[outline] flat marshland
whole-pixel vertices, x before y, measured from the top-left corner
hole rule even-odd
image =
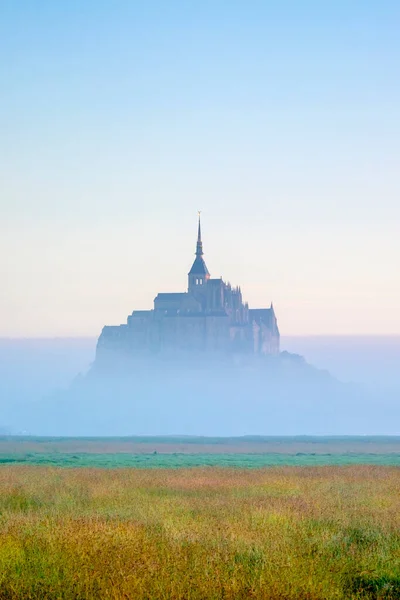
[[[114,468],[119,467],[160,468],[215,466],[246,468],[251,467],[259,468],[269,466],[294,466],[368,464],[400,466],[400,437],[371,436],[319,437],[314,436],[272,437],[255,436],[224,438],[219,437],[169,436],[110,438],[68,438],[20,436],[0,436],[0,464],[14,464],[43,466],[96,467]]]
[[[3,465],[0,470],[0,599],[7,599],[199,599],[313,599],[400,598],[400,469],[388,466],[277,467],[264,469],[232,469],[213,467],[186,469],[126,469],[64,468],[44,466]]]

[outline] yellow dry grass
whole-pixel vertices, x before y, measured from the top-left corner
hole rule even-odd
[[[250,598],[285,600],[319,599],[400,598],[400,469],[387,467],[294,467],[257,470],[233,470],[213,468],[172,470],[80,469],[5,466],[0,469],[0,599],[133,599],[232,600]]]

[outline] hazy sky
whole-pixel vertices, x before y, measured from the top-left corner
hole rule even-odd
[[[400,37],[400,3],[396,0],[84,0],[0,0],[0,336],[97,335],[104,324],[122,323],[134,308],[150,308],[157,291],[184,291],[195,248],[197,210],[202,208],[205,257],[210,273],[239,284],[252,307],[267,306],[273,299],[282,333],[400,333]]]

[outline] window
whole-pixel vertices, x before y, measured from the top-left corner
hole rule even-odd
[[[200,284],[199,283],[199,281],[197,278],[196,280],[196,285]]]
[[[203,279],[200,279],[199,282],[201,286],[203,283]]]

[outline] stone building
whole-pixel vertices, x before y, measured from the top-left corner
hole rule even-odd
[[[243,300],[240,287],[233,287],[220,278],[215,279],[211,277],[203,257],[200,216],[199,218],[197,243],[194,262],[188,274],[188,288],[186,292],[170,293],[159,293],[154,300],[154,307],[150,310],[135,310],[128,316],[126,325],[104,327],[97,343],[96,362],[104,362],[111,356],[121,355],[142,358],[156,354],[172,358],[181,358],[185,356],[202,355],[206,357],[247,354],[264,355],[275,355],[279,353],[280,336],[273,305],[268,308],[252,309]]]

